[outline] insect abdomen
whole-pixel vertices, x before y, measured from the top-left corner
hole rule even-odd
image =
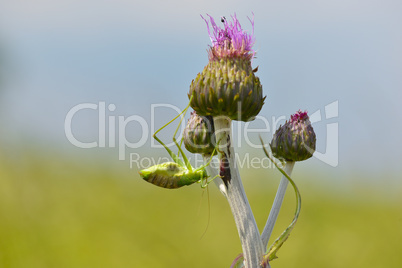
[[[156,165],[144,170],[140,171],[141,177],[146,181],[155,185],[165,188],[174,189],[179,188],[186,185],[190,185],[194,183],[200,179],[195,176],[189,176],[188,172],[182,167],[176,163],[172,162],[169,162],[157,165]]]
[[[143,178],[150,183],[155,184],[153,185],[159,186],[164,188],[175,189],[180,187],[182,187],[178,185],[178,179],[174,177],[167,177],[157,174],[151,174],[147,179]]]

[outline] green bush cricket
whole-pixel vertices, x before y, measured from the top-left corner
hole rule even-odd
[[[176,139],[176,135],[179,129],[193,97],[191,97],[188,105],[182,112],[155,132],[153,136],[166,150],[172,158],[174,162],[168,162],[152,166],[139,172],[140,176],[146,181],[153,184],[164,188],[175,189],[192,184],[196,182],[201,183],[201,187],[204,188],[213,180],[220,176],[216,176],[209,181],[207,181],[208,177],[205,167],[209,165],[212,160],[212,157],[215,153],[216,147],[212,154],[208,163],[197,168],[192,167],[188,159],[181,148],[181,144],[179,145]],[[180,122],[173,136],[173,140],[178,149],[178,155],[174,153],[155,135],[168,125],[181,116]],[[180,159],[180,154],[182,155],[182,159]]]

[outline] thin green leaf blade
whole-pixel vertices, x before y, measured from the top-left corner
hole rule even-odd
[[[292,186],[295,192],[296,198],[296,208],[295,215],[292,222],[291,223],[285,230],[274,242],[269,248],[264,256],[264,261],[269,261],[273,260],[277,258],[276,254],[281,247],[288,238],[296,223],[298,219],[300,213],[301,207],[301,196],[299,191],[295,183],[282,168],[280,168],[276,162],[268,153],[265,147],[263,146],[263,149],[265,154],[273,163],[276,167],[288,180]],[[260,139],[262,143],[264,145],[262,138],[260,136]]]

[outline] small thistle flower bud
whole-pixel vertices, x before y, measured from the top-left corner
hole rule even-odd
[[[208,22],[205,18],[212,44],[209,50],[209,62],[202,72],[197,75],[190,85],[189,98],[193,96],[191,103],[192,108],[200,115],[222,116],[228,116],[231,120],[252,121],[262,108],[265,99],[262,95],[262,86],[258,77],[254,76],[257,69],[253,70],[251,66],[251,60],[255,55],[255,51],[251,49],[255,39],[253,34],[249,34],[242,30],[240,24],[235,15],[232,18],[233,22],[229,23],[226,19],[222,18],[224,29],[218,27],[211,16],[209,16],[213,31],[211,35]],[[250,20],[250,21],[254,29],[254,22]]]
[[[276,131],[270,144],[271,149],[274,156],[275,157],[281,160],[292,161],[302,161],[311,157],[315,151],[316,143],[316,136],[310,122],[306,110],[304,113],[300,110],[293,115],[292,115],[290,120],[288,121]]]
[[[210,116],[200,116],[194,111],[193,111],[184,131],[183,138],[185,147],[188,151],[192,153],[207,154],[212,154],[214,150],[215,146],[215,142],[214,127],[212,119]]]

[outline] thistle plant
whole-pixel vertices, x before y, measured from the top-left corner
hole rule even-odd
[[[263,106],[265,98],[262,93],[262,86],[251,65],[251,60],[256,55],[252,47],[255,41],[254,33],[250,34],[243,30],[235,14],[232,18],[232,22],[222,17],[223,28],[219,27],[210,15],[208,20],[203,18],[207,25],[208,31],[212,44],[208,50],[209,62],[191,83],[188,96],[193,98],[189,105],[200,115],[213,117],[216,139],[220,141],[218,148],[220,163],[219,175],[222,179],[217,181],[224,183],[218,186],[227,198],[238,230],[246,265],[248,267],[259,267],[265,250],[263,246],[259,231],[245,192],[235,160],[235,153],[232,144],[231,130],[232,120],[250,121],[254,119]],[[250,20],[253,30],[255,21]]]
[[[273,155],[278,159],[283,161],[284,160],[290,162],[301,161],[309,159],[313,154],[315,150],[316,137],[308,116],[307,111],[303,112],[300,110],[291,116],[290,120],[288,121],[276,131],[270,144]]]
[[[263,147],[265,154],[274,164],[283,175],[279,190],[265,228],[261,235],[259,231],[245,192],[236,162],[231,133],[232,120],[243,121],[252,121],[258,115],[264,104],[265,99],[259,78],[255,75],[258,69],[252,67],[252,61],[256,53],[252,48],[255,42],[254,31],[254,18],[249,20],[252,27],[252,33],[244,32],[235,14],[229,21],[225,17],[221,18],[222,27],[218,26],[209,14],[207,19],[201,16],[207,25],[208,33],[212,43],[208,50],[208,63],[192,82],[188,93],[189,105],[177,116],[154,134],[154,138],[162,144],[174,161],[165,163],[140,171],[141,177],[146,181],[161,187],[173,189],[198,182],[204,188],[213,180],[228,202],[234,218],[242,247],[242,254],[237,257],[231,267],[270,267],[269,262],[276,258],[276,254],[288,237],[298,218],[301,206],[301,200],[300,193],[295,183],[290,177],[295,161],[301,161],[311,157],[315,149],[315,135],[310,123],[306,112],[299,112],[292,116],[288,122],[276,132],[270,145],[274,157],[281,161],[286,162],[284,171]],[[275,241],[269,248],[268,241],[277,217],[287,185],[290,182],[295,191],[296,199],[296,210],[294,219],[289,226]],[[188,152],[202,154],[205,164],[197,168],[192,167],[175,137],[186,112],[190,106],[194,109],[184,131],[182,141]],[[173,153],[156,135],[161,129],[181,116],[181,120],[172,139],[178,148],[178,154]],[[219,160],[219,168],[215,168],[210,165],[212,159],[216,153]]]
[[[280,170],[283,175],[272,207],[261,237],[265,248],[267,245],[280,210],[284,197],[289,180],[288,176],[290,176],[293,170],[296,161],[303,161],[309,159],[314,154],[316,143],[316,136],[306,111],[304,113],[300,110],[291,116],[290,120],[288,121],[276,131],[270,144],[270,146],[273,156],[283,162],[284,166],[284,172]],[[267,152],[263,149],[268,158],[269,157]]]

